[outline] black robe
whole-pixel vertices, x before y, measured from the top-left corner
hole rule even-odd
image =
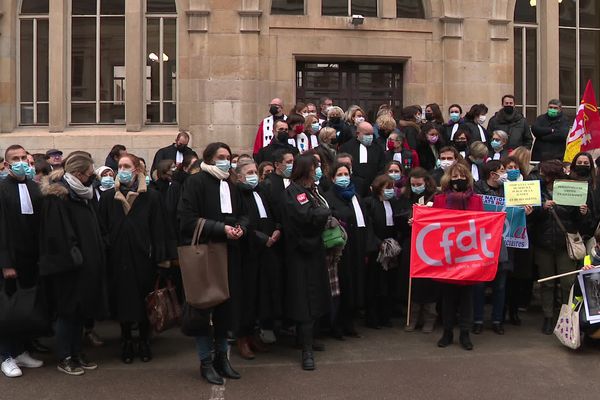
[[[228,275],[230,299],[212,309],[200,311],[208,314],[212,313],[212,318],[216,336],[222,337],[226,335],[228,331],[237,331],[240,319],[241,299],[242,298],[240,240],[228,240],[224,230],[226,224],[234,227],[239,225],[247,235],[247,219],[242,201],[238,191],[234,184],[228,182],[231,194],[232,214],[225,214],[221,212],[220,194],[220,180],[203,171],[187,178],[185,182],[178,212],[180,224],[181,244],[189,245],[199,218],[205,218],[206,222],[200,240],[204,242],[227,242],[228,266]],[[208,336],[210,332],[210,326],[206,325],[203,336]]]
[[[311,191],[293,182],[285,191],[285,208],[283,228],[286,236],[285,247],[286,288],[285,292],[286,316],[296,322],[308,322],[316,320],[330,311],[331,296],[328,273],[325,263],[325,249],[323,244],[322,235],[326,223],[331,212],[327,207],[319,203]]]
[[[347,311],[353,311],[364,306],[364,300],[366,272],[365,258],[366,256],[367,226],[358,228],[355,212],[351,200],[345,200],[337,193],[334,185],[325,195],[325,196],[333,215],[342,223],[348,235],[348,240],[342,254],[341,260],[338,265],[338,274],[340,286],[341,298],[341,305]],[[366,224],[368,226],[368,217],[361,198],[358,194],[356,195]]]
[[[122,322],[146,321],[145,298],[153,289],[157,275],[157,264],[175,258],[172,239],[169,235],[169,230],[166,226],[164,207],[159,193],[153,190],[145,191],[143,185],[129,212],[125,214],[122,202],[115,198],[115,189],[108,190],[102,194],[99,207],[101,225],[106,236],[109,248],[110,282],[110,293],[111,303],[116,319]]]
[[[155,171],[157,167],[159,162],[163,160],[171,160],[176,161],[177,148],[174,142],[173,144],[163,148],[159,149],[155,155],[151,168],[151,172],[150,176],[153,176],[153,172]],[[194,155],[192,156],[198,157],[195,151],[188,147],[183,150],[182,154],[184,158],[189,155]]]
[[[71,318],[89,318],[100,320],[108,317],[108,308],[106,290],[105,250],[101,231],[92,202],[84,200],[77,196],[62,178],[63,171],[59,170],[43,180],[41,189],[44,196],[41,217],[40,240],[40,272],[48,289],[51,308],[57,316]],[[68,255],[55,253],[58,247],[71,240],[68,234],[69,229],[73,234],[77,247],[80,251],[83,259],[83,264],[74,269],[67,270],[63,267],[72,262]]]
[[[363,179],[367,188],[371,185],[376,176],[382,172],[385,166],[385,155],[383,149],[374,142],[371,146],[367,147],[367,163],[360,163],[360,147],[361,143],[356,139],[353,139],[341,146],[338,154],[342,152],[350,154],[353,158],[352,165],[352,174]],[[363,195],[366,193],[361,193],[359,194]]]

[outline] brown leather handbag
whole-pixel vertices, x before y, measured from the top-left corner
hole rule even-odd
[[[169,279],[166,280],[166,287],[159,289],[160,281],[160,277],[157,278],[154,290],[146,296],[146,308],[147,314],[150,324],[155,332],[160,333],[181,323],[182,309],[177,296],[175,288]]]
[[[179,260],[186,302],[196,309],[208,309],[220,304],[229,299],[227,244],[214,242],[199,243],[200,237],[205,224],[206,220],[201,218],[198,222],[190,245],[178,247]]]

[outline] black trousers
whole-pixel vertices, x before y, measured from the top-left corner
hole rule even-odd
[[[469,330],[473,321],[473,286],[467,285],[443,284],[442,287],[442,313],[444,330],[453,330],[456,320],[456,315],[459,314],[458,323],[461,331]]]

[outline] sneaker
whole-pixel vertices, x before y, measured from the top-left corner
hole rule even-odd
[[[95,331],[91,330],[93,331],[87,331],[84,335],[85,339],[91,346],[96,347],[100,347],[104,345],[104,343]]]
[[[13,358],[7,358],[1,365],[1,369],[5,376],[11,378],[18,377],[22,376],[22,372],[16,362]]]
[[[261,330],[259,336],[263,343],[268,344],[272,344],[276,342],[276,337],[273,331],[271,330]]]
[[[98,364],[88,361],[85,355],[81,354],[81,355],[74,357],[73,358],[73,362],[78,366],[85,370],[94,370],[98,368]]]
[[[16,364],[20,367],[29,368],[39,368],[43,366],[43,361],[32,358],[29,353],[26,351],[21,354],[15,358],[15,360]]]
[[[68,375],[77,376],[83,375],[85,373],[84,369],[74,362],[71,357],[67,357],[59,362],[57,369],[62,372]]]

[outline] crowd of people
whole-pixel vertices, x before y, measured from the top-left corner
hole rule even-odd
[[[595,159],[588,153],[579,153],[569,165],[562,162],[569,125],[558,100],[550,100],[547,111],[530,126],[515,106],[514,97],[507,94],[486,126],[488,106],[476,103],[465,113],[459,104],[450,105],[446,120],[437,104],[404,107],[397,118],[390,106],[383,104],[371,121],[359,105],[343,110],[330,98],[322,98],[319,105],[298,103],[286,114],[281,99],[273,99],[269,105],[270,115],[260,123],[252,154],[233,154],[228,144],[218,142],[207,145],[200,156],[189,147],[190,134],[181,130],[173,144],[157,151],[151,166],[121,145],[114,145],[102,166],[96,166],[90,154],[80,150],[65,156],[55,148],[44,154],[29,154],[21,145],[8,146],[0,172],[0,260],[2,290],[10,294],[24,287],[41,286],[52,322],[59,371],[76,376],[98,367],[83,355],[83,343],[100,346],[104,343],[94,330],[95,321],[110,319],[120,322],[122,362],[150,361],[152,331],[146,314],[145,297],[153,290],[158,275],[174,280],[182,297],[177,246],[190,244],[199,218],[206,219],[200,241],[227,243],[227,265],[215,266],[228,269],[230,299],[219,305],[196,312],[205,318],[195,337],[202,376],[210,383],[223,385],[223,378],[240,379],[229,359],[229,343],[235,338],[240,357],[253,359],[284,336],[295,336],[303,370],[315,369],[315,351],[323,351],[325,346],[314,339],[325,334],[340,340],[360,338],[361,326],[371,329],[388,328],[407,311],[412,215],[414,205],[460,210],[483,211],[481,195],[503,196],[504,181],[540,180],[543,206],[525,206],[530,241],[528,249],[505,249],[492,283],[455,284],[427,279],[413,279],[409,322],[404,331],[431,333],[440,319],[444,330],[437,346],[445,347],[453,343],[453,329],[458,322],[461,347],[473,350],[470,333],[481,334],[487,321],[484,311],[486,286],[492,287],[491,329],[503,336],[505,321],[520,326],[519,308],[529,305],[534,278],[575,270],[577,263],[569,258],[558,218],[569,232],[579,231],[585,238],[593,235],[600,216],[600,192]],[[22,332],[10,335],[0,334],[1,371],[8,377],[22,376],[22,368],[39,368],[43,363],[32,356],[33,351],[48,351],[38,340],[49,332]],[[572,278],[541,284],[544,334],[552,333],[557,304],[567,301]],[[589,182],[588,202],[578,207],[556,205],[552,199],[554,181],[566,178]],[[332,246],[324,242],[324,231],[341,232],[343,245]]]

